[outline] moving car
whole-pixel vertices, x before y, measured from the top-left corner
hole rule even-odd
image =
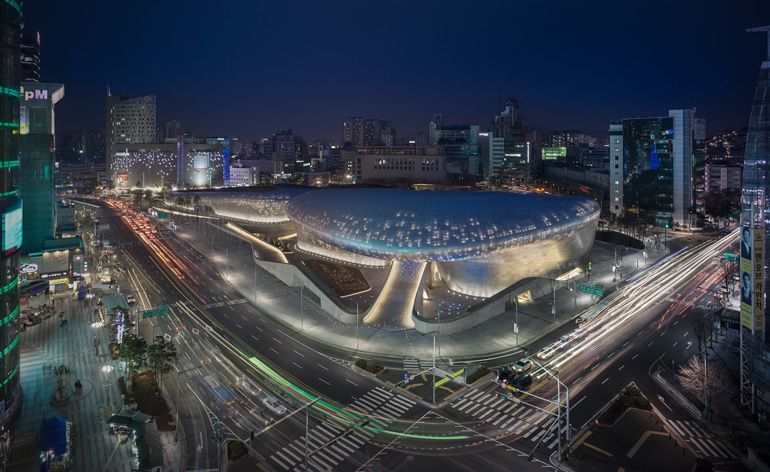
[[[278,398],[272,395],[268,395],[262,398],[262,402],[266,408],[276,415],[283,415],[287,413],[287,408],[280,402]]]
[[[519,359],[512,367],[513,371],[517,374],[521,374],[527,372],[533,368],[534,364],[532,360],[526,359]]]
[[[251,418],[259,424],[263,426],[268,426],[273,420],[261,406],[255,405],[250,412]]]

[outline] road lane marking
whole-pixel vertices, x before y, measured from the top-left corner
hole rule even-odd
[[[686,338],[689,333],[690,332],[685,332],[685,335],[684,333],[683,338]]]
[[[654,341],[650,341],[652,342],[648,343],[647,347],[651,347],[654,343]]]
[[[678,343],[678,341],[676,342],[674,342],[672,347],[676,347]]]
[[[243,329],[241,325],[237,323],[234,324],[237,326],[239,330],[242,330]]]
[[[292,361],[292,364],[301,369],[302,369],[302,366],[301,366],[295,362]]]
[[[667,331],[665,331],[661,333],[660,336],[661,337],[665,335],[666,333],[667,335]]]
[[[632,360],[633,360],[639,356],[639,353],[635,354],[632,358]]]
[[[255,335],[251,335],[251,336],[255,341],[259,342],[259,337],[258,339]]]
[[[346,378],[345,379],[346,381],[351,384],[357,387],[359,387],[357,386],[359,385],[354,382]]]
[[[677,323],[678,325],[679,320],[678,320],[674,321],[674,322],[672,326],[676,326]]]
[[[579,400],[577,402],[570,406],[570,410],[574,409],[574,408],[584,400],[587,398],[587,395],[585,395]]]
[[[293,352],[294,352],[301,357],[303,357],[304,359],[305,356],[297,351],[298,350],[293,350]]]
[[[627,341],[623,343],[621,347],[624,347],[629,344],[630,340],[627,340]]]
[[[594,365],[594,366],[590,368],[591,371],[598,367],[600,365],[598,364]]]
[[[602,384],[606,383],[609,379],[609,377],[605,378],[601,383]]]
[[[621,371],[625,366],[625,364],[621,366],[618,368],[618,371]]]
[[[268,348],[277,354],[279,354],[279,352],[273,348],[272,347]]]
[[[326,367],[322,365],[317,363],[318,366],[327,371],[328,371],[330,370]]]
[[[282,344],[282,341],[281,341],[274,337],[271,338],[273,339],[280,344]]]

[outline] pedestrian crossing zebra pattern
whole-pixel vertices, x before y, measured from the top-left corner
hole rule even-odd
[[[361,447],[372,439],[377,433],[365,428],[355,427],[331,418],[320,423],[309,431],[307,444],[312,454],[308,463],[308,470],[319,472],[335,470]],[[378,386],[371,390],[348,406],[347,411],[365,417],[371,426],[378,428],[386,428],[394,421],[402,416],[415,406],[416,402]],[[281,470],[304,471],[305,449],[305,436],[303,435],[270,456],[270,460],[279,466]]]
[[[707,432],[701,426],[698,422],[690,420],[669,420],[668,423],[673,430],[681,437],[691,444],[704,457],[726,459],[734,459],[738,457],[731,447],[716,440]]]
[[[548,449],[553,449],[558,444],[557,427],[551,427],[555,417],[522,402],[517,398],[512,399],[502,395],[477,389],[472,389],[450,404],[457,411],[491,424],[500,429],[535,443],[541,442]]]

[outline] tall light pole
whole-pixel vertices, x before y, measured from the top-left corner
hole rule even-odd
[[[518,314],[518,293],[515,297],[515,317],[514,330],[516,337],[516,341],[517,347],[519,344],[519,335]]]
[[[300,298],[301,318],[301,330],[304,331],[304,313],[303,298],[304,284],[301,285],[300,294]]]
[[[533,357],[532,356],[531,360],[547,374],[557,382],[557,420],[559,424],[559,456],[562,457],[563,453],[561,445],[561,408],[562,410],[560,392],[561,388],[564,388],[566,392],[566,434],[565,434],[568,446],[571,439],[570,412],[569,399],[570,399],[568,387],[561,381],[558,373],[555,375]]]
[[[356,351],[360,350],[359,349],[359,306],[357,302],[356,304]]]

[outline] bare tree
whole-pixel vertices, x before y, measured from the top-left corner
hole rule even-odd
[[[687,362],[681,365],[677,374],[677,379],[684,389],[694,395],[700,402],[709,403],[717,395],[725,394],[729,395],[733,392],[734,388],[731,377],[719,366],[713,362],[705,363],[703,357],[696,355],[691,357]]]

